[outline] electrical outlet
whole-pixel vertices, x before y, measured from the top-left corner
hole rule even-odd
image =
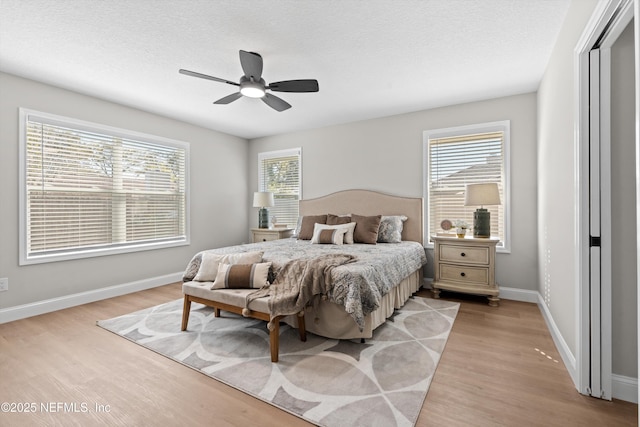
[[[9,279],[7,278],[0,278],[0,291],[8,291],[9,287]]]

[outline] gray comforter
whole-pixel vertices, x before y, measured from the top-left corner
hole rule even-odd
[[[334,268],[331,274],[331,286],[327,296],[328,300],[340,305],[351,315],[361,329],[364,324],[364,317],[379,307],[380,299],[405,278],[426,263],[425,251],[422,245],[416,242],[382,243],[375,245],[360,244],[346,245],[328,245],[312,244],[308,241],[292,239],[283,239],[272,241],[226,247],[205,251],[221,254],[255,251],[264,251],[263,261],[272,263],[273,273],[276,277],[280,269],[289,261],[295,259],[307,258],[324,254],[348,254],[356,257],[358,261]],[[193,280],[198,271],[203,251],[193,256],[187,267],[183,278],[184,282]]]

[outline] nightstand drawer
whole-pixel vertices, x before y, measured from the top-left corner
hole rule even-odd
[[[482,286],[489,286],[489,268],[474,267],[466,266],[444,264],[440,264],[440,280],[445,281],[454,281]]]
[[[489,263],[489,254],[490,252],[488,247],[474,247],[455,245],[448,245],[444,244],[440,246],[440,261],[447,262],[466,263],[488,265]]]
[[[277,240],[279,239],[279,235],[276,233],[270,233],[254,232],[253,234],[254,238],[254,242],[259,242]]]
[[[252,238],[254,243],[270,241],[288,238],[292,237],[294,229],[288,228],[274,228],[270,229],[252,228],[251,230],[252,234]]]

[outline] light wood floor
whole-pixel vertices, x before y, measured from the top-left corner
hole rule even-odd
[[[182,297],[179,283],[5,324],[0,325],[0,402],[14,402],[19,410],[19,404],[33,403],[37,405],[35,413],[0,413],[0,426],[44,425],[177,426],[309,426],[306,422],[177,363],[95,326],[97,320],[113,317]],[[465,297],[460,309],[416,426],[637,426],[637,405],[619,401],[608,402],[580,395],[574,388],[536,305],[503,300],[498,308],[489,307],[483,298]],[[454,294],[442,294],[446,299],[453,299]]]

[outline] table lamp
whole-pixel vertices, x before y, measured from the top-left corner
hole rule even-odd
[[[254,192],[253,203],[253,207],[257,207],[260,208],[258,212],[258,228],[269,228],[269,213],[267,207],[271,207],[275,205],[274,200],[274,194],[271,192]]]
[[[466,185],[464,206],[481,206],[474,213],[474,231],[473,236],[477,238],[488,238],[491,236],[490,213],[484,206],[487,205],[501,205],[498,187],[496,183],[483,183],[481,184],[470,184]]]

